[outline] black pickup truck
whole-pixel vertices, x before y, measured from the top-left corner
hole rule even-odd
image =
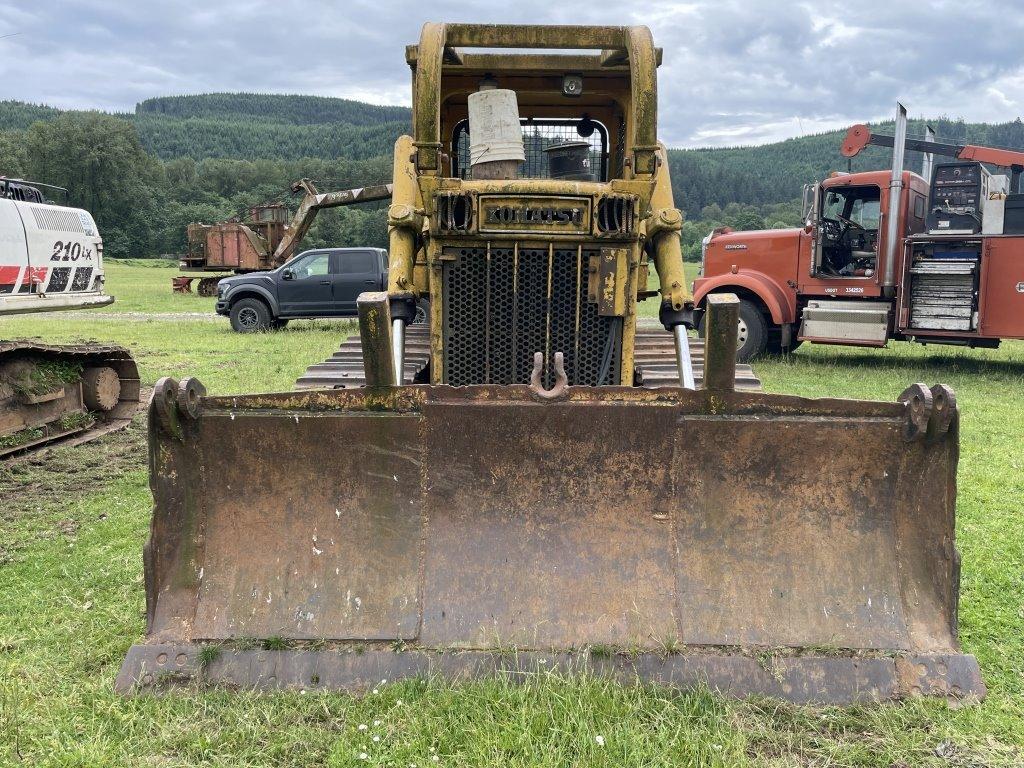
[[[362,292],[387,290],[388,256],[386,250],[374,248],[328,248],[305,251],[274,270],[247,274],[223,279],[218,283],[216,309],[217,314],[230,317],[233,330],[246,333],[282,328],[291,319],[306,318],[356,317],[357,313],[356,299]]]

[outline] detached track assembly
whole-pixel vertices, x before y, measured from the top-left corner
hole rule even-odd
[[[140,384],[138,368],[128,349],[118,345],[103,344],[49,345],[19,340],[0,342],[0,436],[23,434],[26,440],[0,444],[0,458],[27,453],[55,443],[79,444],[127,426],[140,407]],[[48,364],[65,370],[64,379],[48,382],[38,391],[31,389],[33,371]]]
[[[800,702],[852,703],[913,695],[984,696],[976,659],[960,653],[957,638],[959,558],[953,544],[958,430],[956,403],[949,388],[913,385],[897,403],[827,400],[731,391],[568,386],[558,400],[544,400],[531,386],[404,386],[206,398],[199,382],[164,379],[156,387],[149,410],[151,481],[156,504],[145,559],[147,641],[130,649],[115,686],[125,693],[192,680],[254,688],[352,688],[432,672],[454,677],[558,667],[682,685],[704,682],[729,695],[765,693]],[[246,638],[271,639],[288,650],[245,650]],[[224,644],[214,660],[200,665],[199,650],[206,643]],[[572,652],[602,647],[603,655]]]

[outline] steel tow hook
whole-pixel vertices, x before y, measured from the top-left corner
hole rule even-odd
[[[541,380],[544,368],[544,353],[535,351],[534,362],[529,388],[534,396],[543,400],[551,401],[565,399],[568,395],[568,380],[564,368],[564,357],[562,352],[556,352],[554,358],[555,383],[551,389],[545,389]]]

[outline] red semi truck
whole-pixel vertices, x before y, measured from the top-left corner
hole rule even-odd
[[[850,158],[869,144],[893,147],[893,170],[835,174],[821,183],[805,187],[805,225],[801,228],[736,232],[726,228],[715,229],[703,242],[701,272],[694,284],[694,303],[701,307],[710,293],[731,292],[741,297],[738,358],[745,361],[765,351],[791,350],[803,342],[882,347],[891,339],[975,347],[996,347],[1001,339],[1024,338],[1024,195],[1019,191],[1024,152],[906,138],[906,111],[899,105],[895,137],[872,134],[864,124],[849,129],[841,152]],[[924,175],[902,170],[905,148],[926,152]],[[985,164],[1011,170],[1010,177],[990,173]],[[932,155],[949,155],[955,162],[933,164]]]

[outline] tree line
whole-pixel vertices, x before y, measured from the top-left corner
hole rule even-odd
[[[90,210],[103,236],[105,253],[113,257],[144,257],[185,252],[187,224],[194,222],[207,223],[245,217],[248,207],[267,202],[284,202],[294,211],[302,198],[290,196],[289,184],[300,178],[313,178],[323,189],[343,189],[379,183],[391,175],[391,157],[382,154],[364,159],[264,159],[256,160],[180,157],[164,161],[144,149],[135,125],[121,118],[97,112],[66,112],[46,120],[36,121],[23,131],[0,131],[0,175],[35,180],[68,188],[70,204]],[[385,204],[371,204],[322,212],[303,242],[306,247],[366,244],[387,247]]]
[[[408,130],[410,111],[403,107],[381,107],[325,97],[248,94],[211,94],[151,99],[138,104],[134,113],[117,115],[94,112],[63,112],[46,106],[0,101],[0,175],[29,178],[69,188],[72,203],[90,209],[104,234],[106,252],[113,257],[183,253],[186,225],[192,221],[214,222],[242,215],[252,205],[280,200],[295,208],[299,201],[288,196],[288,184],[299,178],[313,178],[322,189],[342,189],[390,181],[392,144],[398,135]],[[683,243],[687,259],[699,259],[700,241],[715,225],[749,229],[797,225],[801,187],[834,171],[887,168],[890,151],[872,146],[849,163],[838,152],[843,132],[834,131],[761,146],[669,151],[675,203],[685,212]],[[323,211],[304,242],[307,247],[366,244],[386,246],[385,204]],[[948,119],[931,121],[942,139],[1024,148],[1024,125],[1018,120],[993,126]],[[907,168],[919,168],[920,155],[908,152]],[[923,134],[924,121],[911,121],[910,134]],[[892,125],[874,126],[883,132]]]

